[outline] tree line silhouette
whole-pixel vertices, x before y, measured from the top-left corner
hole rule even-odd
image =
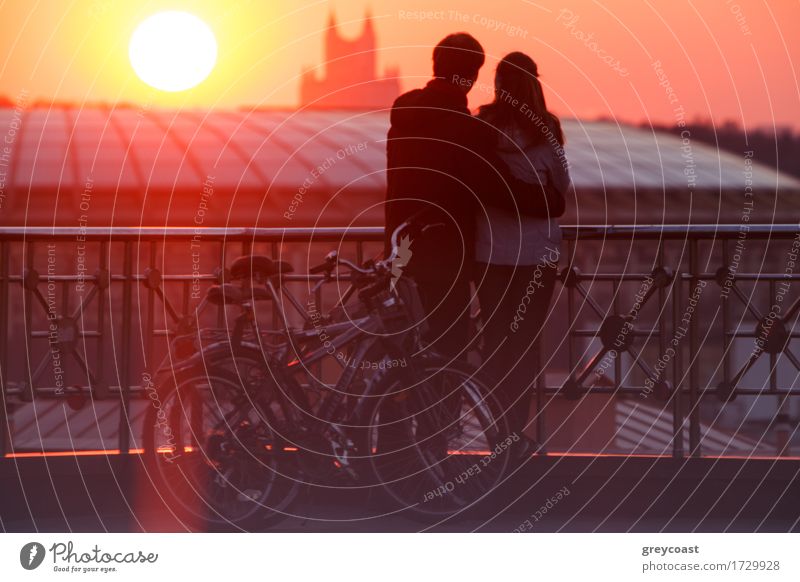
[[[652,129],[678,135],[687,128],[690,132],[692,139],[740,156],[744,151],[753,151],[753,159],[757,162],[796,177],[800,177],[800,132],[795,132],[790,127],[759,128],[746,132],[735,122],[729,121],[716,126],[706,122],[687,123],[686,128],[668,125],[653,125]],[[643,128],[651,128],[646,124],[641,124]]]

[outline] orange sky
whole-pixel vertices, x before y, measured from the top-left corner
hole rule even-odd
[[[0,92],[13,100],[25,90],[35,99],[149,103],[159,106],[236,106],[247,104],[294,106],[297,102],[297,80],[302,66],[318,64],[322,58],[322,36],[331,4],[335,9],[345,36],[359,34],[365,8],[371,4],[379,37],[379,63],[399,66],[405,89],[421,84],[430,76],[430,48],[447,32],[465,30],[478,36],[488,53],[488,63],[470,100],[473,107],[489,99],[493,64],[509,50],[525,50],[538,61],[551,107],[563,115],[590,118],[604,116],[626,121],[675,122],[677,108],[682,107],[688,119],[703,118],[719,123],[732,119],[751,126],[789,125],[800,128],[800,0],[493,0],[340,0],[336,1],[266,0],[8,0],[0,5]],[[151,90],[134,76],[127,59],[127,43],[136,24],[149,15],[163,9],[183,9],[197,14],[213,28],[219,43],[219,63],[210,78],[192,91],[171,95]]]

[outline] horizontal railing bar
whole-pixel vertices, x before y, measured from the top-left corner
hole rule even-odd
[[[640,282],[651,276],[651,273],[612,273],[606,272],[602,273],[582,272],[574,277],[576,281],[585,281],[589,282],[596,281],[636,281]]]
[[[623,386],[617,387],[586,387],[581,390],[579,398],[592,394],[613,394],[640,395],[644,390],[645,386]],[[800,390],[789,390],[783,389],[776,390],[742,387],[736,387],[736,394],[740,396],[777,396],[796,397],[800,396]],[[53,386],[42,386],[37,388],[37,398],[63,398],[63,389],[59,389]],[[131,398],[147,398],[147,389],[143,386],[130,386]],[[710,388],[699,391],[699,397],[706,399],[719,399],[716,389]],[[549,395],[565,395],[564,387],[551,385],[544,388],[544,392]],[[17,387],[8,386],[5,393],[10,396],[22,394],[23,390]],[[119,385],[112,385],[106,387],[110,394],[117,394],[121,393]],[[683,388],[679,391],[685,395],[689,394],[689,388]],[[655,400],[652,396],[649,400]]]
[[[626,336],[637,337],[647,337],[652,336],[655,338],[659,335],[660,331],[658,327],[655,327],[642,330],[633,329],[625,333]],[[599,329],[577,329],[571,331],[572,334],[578,337],[595,337],[600,338],[601,333]]]
[[[783,224],[750,224],[743,230],[742,224],[708,224],[632,225],[567,225],[561,227],[563,233],[566,238],[624,238],[632,236],[646,235],[650,238],[667,238],[671,239],[680,238],[736,238],[744,231],[749,238],[752,234],[769,235],[778,238],[790,237],[800,233],[800,224],[781,223]]]
[[[741,338],[753,338],[760,337],[763,332],[755,333],[757,332],[749,332],[741,331],[729,330],[724,332],[724,334],[730,337]],[[796,339],[800,338],[800,332],[787,332],[787,337]],[[754,325],[758,324],[757,320],[753,320],[749,321]]]
[[[316,242],[373,240],[382,242],[384,230],[382,227],[352,227],[348,228],[328,227],[256,228],[222,227],[195,228],[189,227],[89,227],[85,228],[73,227],[0,227],[0,240],[23,240],[27,238],[46,239],[72,239],[79,242],[90,241],[145,240],[150,241],[160,238],[169,239],[192,239],[197,236],[199,241],[215,241],[228,240],[235,242],[251,240],[283,242]]]
[[[98,338],[102,337],[102,334],[96,331],[82,331],[78,330],[77,333],[78,337],[87,338]],[[40,339],[50,338],[51,332],[47,331],[31,331],[30,334],[31,338]]]
[[[631,274],[597,273],[584,272],[576,276],[574,281],[581,282],[630,281],[639,282],[649,277],[650,273]],[[730,278],[734,281],[754,281],[758,282],[781,281],[800,281],[800,273],[791,274],[771,273],[762,274],[736,274]],[[162,282],[178,282],[201,281],[215,282],[219,280],[218,276],[213,274],[193,275],[168,275],[162,274]],[[40,273],[42,279],[51,280],[55,282],[96,282],[96,275],[47,275]],[[284,282],[314,282],[324,279],[323,275],[308,274],[300,272],[281,276]],[[713,281],[717,278],[715,273],[702,273],[695,275],[688,273],[678,273],[682,280],[700,280]],[[5,281],[18,283],[24,281],[24,277],[20,275],[11,275]],[[126,280],[125,275],[110,275],[110,280],[117,282]],[[142,282],[149,278],[145,275],[133,275],[130,280]],[[345,277],[339,277],[339,281],[345,283],[350,281]],[[332,277],[331,281],[337,281],[336,277]]]
[[[81,240],[129,240],[162,238],[169,239],[190,239],[197,236],[202,239],[239,241],[246,240],[298,242],[358,241],[381,241],[384,236],[384,228],[379,226],[363,227],[305,227],[271,228],[217,227],[200,228],[186,227],[44,227],[40,226],[14,227],[0,227],[0,240],[23,240],[27,238],[75,238]],[[640,237],[664,239],[687,238],[734,238],[746,231],[747,236],[762,235],[778,238],[784,238],[800,234],[800,224],[750,224],[744,232],[740,224],[646,225],[563,225],[561,229],[566,239],[591,238],[589,239]]]
[[[789,274],[777,273],[767,273],[759,274],[756,273],[752,274],[735,274],[731,276],[730,280],[767,282],[771,281],[800,280],[800,273]],[[687,273],[680,273],[681,278],[687,281],[697,279],[712,281],[717,278],[716,274],[710,273],[701,273],[694,275]]]

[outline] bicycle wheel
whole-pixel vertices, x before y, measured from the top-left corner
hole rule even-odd
[[[444,516],[456,513],[475,504],[500,483],[507,470],[510,455],[506,453],[508,428],[504,419],[496,413],[499,409],[487,383],[468,365],[428,357],[421,368],[422,378],[415,386],[404,386],[399,378],[390,379],[376,397],[367,420],[365,450],[371,463],[377,483],[382,486],[397,509],[406,508],[417,515]]]
[[[144,445],[148,468],[158,491],[178,518],[194,527],[212,529],[261,529],[279,518],[297,494],[298,485],[289,456],[284,452],[285,444],[280,436],[282,417],[279,401],[252,377],[258,373],[258,364],[237,361],[235,374],[224,368],[206,368],[199,365],[183,372],[153,399],[145,424]]]

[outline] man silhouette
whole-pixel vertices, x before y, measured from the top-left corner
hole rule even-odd
[[[427,339],[435,350],[450,357],[458,357],[467,345],[469,338],[470,281],[472,273],[475,222],[484,204],[539,217],[558,216],[564,211],[564,199],[551,189],[523,182],[514,178],[496,153],[497,131],[471,115],[467,105],[467,97],[485,60],[484,51],[476,39],[467,33],[455,33],[444,38],[433,50],[433,79],[423,88],[404,93],[395,101],[391,113],[391,125],[387,138],[387,199],[385,210],[387,238],[399,224],[412,217],[422,225],[442,225],[425,230],[412,241],[412,256],[403,273],[415,279],[427,317],[428,329]]]

